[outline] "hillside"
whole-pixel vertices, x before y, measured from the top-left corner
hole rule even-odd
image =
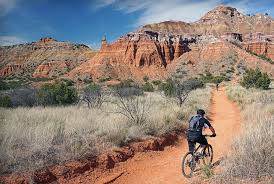
[[[20,79],[25,81],[36,80],[40,78],[44,80],[48,80],[58,78],[76,67],[90,59],[94,56],[96,52],[85,45],[81,44],[75,44],[67,42],[60,42],[55,40],[51,38],[41,38],[39,41],[30,43],[10,46],[4,46],[0,47],[0,76],[9,79]]]

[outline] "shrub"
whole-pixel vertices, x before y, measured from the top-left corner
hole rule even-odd
[[[45,85],[39,90],[37,95],[39,104],[44,105],[42,106],[51,105],[66,105],[71,104],[77,101],[77,92],[75,88],[64,82],[58,82],[60,83],[51,84],[47,84]]]
[[[255,88],[268,89],[271,81],[267,73],[261,73],[261,72],[258,68],[254,70],[252,69],[247,70],[243,77],[242,82],[241,80],[241,85],[246,88]]]
[[[154,88],[152,84],[148,82],[147,82],[142,86],[144,87],[142,87],[144,91],[149,92],[153,92],[154,90]]]
[[[161,84],[159,89],[164,92],[165,96],[171,97],[175,95],[176,91],[175,82],[171,79],[167,79],[166,82],[165,82]]]
[[[124,87],[122,88],[117,88],[113,90],[113,95],[116,96],[123,97],[136,96],[140,96],[144,94],[143,90],[137,87]]]
[[[37,101],[36,96],[37,90],[30,88],[22,88],[18,89],[10,90],[7,94],[10,96],[12,105],[14,107],[22,106],[26,106],[31,107],[35,105]]]
[[[157,86],[161,84],[163,82],[160,80],[153,80],[152,83]]]
[[[109,81],[113,78],[109,77],[104,77],[106,78],[101,78],[100,77],[99,82],[104,82]]]
[[[11,107],[12,106],[10,97],[8,96],[0,96],[0,107]]]
[[[84,89],[83,95],[81,100],[87,103],[89,108],[92,107],[101,107],[101,104],[102,106],[104,96],[102,90],[100,86],[94,83],[89,85]]]
[[[185,81],[181,82],[171,80],[173,79],[168,79],[166,82],[161,85],[160,89],[164,92],[165,96],[170,97],[175,97],[178,101],[179,106],[183,106],[182,105],[185,101],[192,90],[203,87],[203,82],[197,79],[189,79]]]
[[[176,86],[176,98],[178,99],[178,103],[181,108],[182,105],[185,101],[192,90],[203,87],[203,83],[199,80],[195,79],[190,79],[188,80],[187,80],[181,83],[177,83]]]
[[[112,87],[116,89],[120,88],[124,88],[135,87],[137,86],[132,79],[126,79],[128,80],[124,80],[120,82],[120,83],[113,86]]]
[[[42,82],[51,80],[51,78],[41,77],[38,77],[34,78],[30,78],[31,81],[38,82]]]
[[[144,76],[143,78],[144,82],[148,82],[149,81],[149,77],[148,76]]]
[[[0,79],[0,90],[5,90],[9,89],[7,83],[4,81]]]
[[[226,80],[228,79],[224,76],[225,74],[218,76],[213,76],[212,74],[208,73],[206,75],[202,75],[200,78],[200,80],[204,83],[213,83],[218,84],[225,80]]]

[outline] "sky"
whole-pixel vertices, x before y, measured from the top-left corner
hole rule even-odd
[[[150,23],[155,23],[169,20],[191,22],[196,21],[208,11],[221,4],[228,5],[237,8],[241,13],[248,14],[267,13],[274,18],[274,0],[179,0],[0,0],[0,45],[10,45],[36,41],[43,37],[51,37],[59,41],[67,41],[77,43],[82,43],[96,49],[100,48],[101,38],[106,35],[108,42],[112,42],[121,36],[137,29],[141,26]]]

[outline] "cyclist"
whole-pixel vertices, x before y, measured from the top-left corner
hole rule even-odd
[[[219,87],[219,83],[216,83],[216,89],[218,92]]]
[[[194,152],[195,146],[196,143],[200,143],[203,149],[208,143],[207,140],[202,134],[203,127],[204,128],[208,128],[211,130],[212,134],[210,137],[215,137],[216,135],[215,130],[212,126],[210,122],[204,117],[205,113],[206,112],[202,109],[198,109],[197,111],[197,115],[193,116],[190,120],[189,122],[189,126],[187,136],[188,141],[189,149],[190,152]],[[202,148],[201,150],[203,150]]]

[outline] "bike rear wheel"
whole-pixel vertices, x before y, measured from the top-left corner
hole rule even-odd
[[[192,152],[188,152],[188,154],[187,152],[183,158],[182,163],[182,172],[185,177],[190,178],[191,178],[195,169],[196,165],[195,157],[194,156]]]
[[[211,165],[211,164],[213,160],[213,149],[211,145],[209,144],[204,148],[203,153],[203,161],[204,165],[209,165],[207,166]]]

